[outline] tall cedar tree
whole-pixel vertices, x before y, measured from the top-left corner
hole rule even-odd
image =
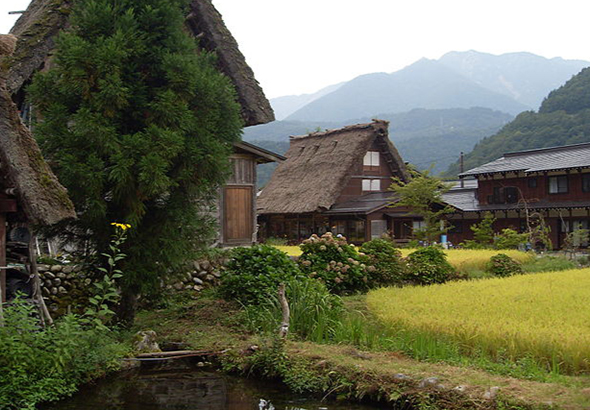
[[[213,234],[212,223],[202,210],[227,175],[232,142],[239,139],[242,127],[239,107],[231,81],[216,70],[214,56],[201,50],[184,29],[184,12],[187,0],[78,0],[71,16],[71,29],[59,36],[51,70],[37,75],[29,89],[32,102],[42,120],[35,126],[35,135],[62,184],[66,186],[80,216],[70,227],[78,240],[90,240],[98,254],[107,249],[114,221],[131,224],[130,236],[123,250],[128,256],[123,262],[124,276],[121,283],[123,293],[121,319],[129,323],[134,318],[136,295],[157,292],[161,279],[188,261],[200,244],[205,243]]]

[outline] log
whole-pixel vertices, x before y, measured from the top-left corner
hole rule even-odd
[[[279,338],[286,339],[289,330],[290,316],[290,309],[285,294],[285,284],[281,283],[279,287],[278,298],[279,296],[279,301],[281,305],[282,315],[282,322],[279,331]]]
[[[204,355],[204,356],[216,354],[218,352],[205,351],[183,350],[177,351],[153,352],[147,353],[143,353],[136,355],[136,358],[157,358],[174,357],[178,357],[190,355]]]

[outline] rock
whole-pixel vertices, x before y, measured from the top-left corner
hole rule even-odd
[[[48,271],[44,273],[44,277],[49,279],[53,279],[56,278],[56,275],[53,273],[49,271]]]
[[[62,286],[61,286],[59,287],[58,288],[58,293],[61,294],[67,293],[66,289]]]
[[[202,280],[196,277],[191,279],[193,280],[193,282],[197,285],[202,285],[205,283]]]
[[[50,290],[46,287],[42,287],[41,290],[42,288],[42,293],[46,295],[49,295],[50,294]]]
[[[199,271],[201,270],[201,266],[200,266],[199,262],[195,261],[193,262],[193,266],[195,270],[195,271]]]
[[[161,350],[156,340],[157,336],[156,332],[152,330],[148,330],[146,331],[140,331],[135,334],[133,344],[134,348],[137,353],[145,353],[160,352]]]
[[[211,267],[211,265],[209,261],[208,260],[204,260],[200,262],[200,266],[202,270],[209,271]]]
[[[75,266],[73,270],[73,272],[80,272],[82,270],[82,266]]]
[[[399,373],[392,376],[397,380],[409,380],[410,378],[410,377],[404,374]]]
[[[37,265],[37,270],[40,272],[44,272],[50,270],[50,266],[43,264],[39,264],[41,265]]]
[[[205,280],[209,282],[211,282],[215,281],[215,277],[213,275],[209,274],[207,276],[206,274]]]
[[[202,279],[206,278],[206,277],[208,274],[208,272],[206,271],[201,271],[198,273],[198,277]]]
[[[51,290],[51,294],[56,295],[58,293],[58,289],[56,287],[52,287]]]
[[[222,276],[220,271],[216,270],[212,272],[213,276],[216,278],[221,278],[221,276]]]
[[[56,275],[57,277],[61,279],[65,279],[66,278],[66,274],[62,272],[58,272]]]
[[[54,266],[51,266],[50,270],[52,271],[50,272],[58,273],[56,272],[61,272],[63,267],[61,266],[63,265],[53,265]]]
[[[184,284],[181,282],[177,282],[179,283],[175,283],[173,286],[177,291],[181,291],[184,287]]]
[[[467,390],[467,386],[465,385],[458,385],[460,386],[456,386],[453,390],[460,392],[465,392]]]
[[[499,388],[500,387],[494,386],[484,393],[483,398],[483,399],[488,400],[494,400],[498,394]]]
[[[56,278],[52,280],[53,285],[56,286],[60,286],[62,284],[62,280],[60,278]]]
[[[204,367],[205,365],[206,364],[202,362],[198,362],[197,365],[197,367]]]
[[[93,282],[92,281],[90,278],[86,278],[85,280],[84,278],[84,284],[88,286],[89,285]]]
[[[62,272],[66,274],[69,274],[73,272],[74,271],[74,267],[70,265],[69,265],[62,267]]]
[[[193,285],[189,285],[191,284],[187,285],[183,288],[186,290],[191,290],[193,289]]]
[[[47,287],[51,287],[53,285],[51,280],[50,279],[46,279],[44,282],[44,285]]]
[[[419,387],[422,388],[429,388],[437,386],[439,383],[439,379],[436,377],[430,377],[424,379],[419,383]]]

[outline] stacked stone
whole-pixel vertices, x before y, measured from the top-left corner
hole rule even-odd
[[[206,260],[194,261],[191,271],[187,272],[183,278],[173,284],[168,285],[168,289],[173,289],[178,291],[191,290],[199,292],[205,288],[217,285],[222,274],[225,265],[227,264],[228,260],[212,261]]]
[[[87,287],[92,283],[91,279],[86,277],[82,271],[82,266],[64,265],[38,265],[37,267],[39,274],[40,282],[42,293],[51,306],[52,303],[57,304],[59,300],[75,289],[81,289]]]

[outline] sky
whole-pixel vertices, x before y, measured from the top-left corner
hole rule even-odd
[[[590,47],[586,44],[590,34],[590,0],[321,0],[212,0],[220,12],[268,97],[311,93],[329,85],[350,80],[359,75],[375,72],[394,72],[422,58],[436,59],[450,51],[474,50],[495,54],[526,51],[549,58],[558,57],[590,61]],[[30,0],[0,0],[0,33],[7,33],[17,18],[6,13],[10,10],[24,10]]]

